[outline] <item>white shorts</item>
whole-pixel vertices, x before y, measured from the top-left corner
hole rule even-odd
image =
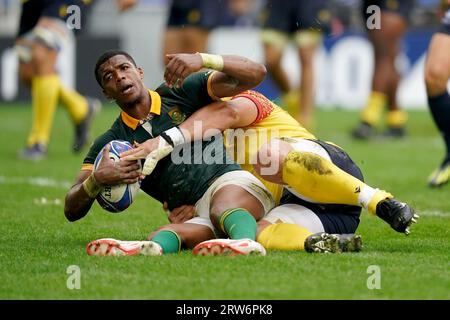
[[[263,207],[266,214],[273,208],[275,204],[271,194],[261,182],[261,181],[247,171],[241,170],[237,170],[235,171],[227,172],[215,180],[202,197],[195,204],[197,216],[185,222],[186,223],[190,223],[199,224],[207,226],[217,234],[217,233],[210,219],[210,208],[211,200],[216,192],[227,185],[233,185],[240,186],[259,200]]]
[[[295,204],[284,204],[276,207],[269,212],[263,219],[273,224],[280,221],[284,223],[295,224],[308,230],[313,233],[324,232],[324,227],[321,221],[315,213],[311,210],[303,206]]]
[[[333,162],[332,161],[327,151],[319,144],[311,140],[300,138],[282,138],[282,141],[289,143],[293,148],[295,151],[299,151],[308,152],[315,154],[331,162]]]
[[[75,39],[73,32],[67,27],[65,22],[61,21],[60,19],[52,18],[52,23],[47,26],[36,26],[32,29],[19,37],[30,42],[38,42],[51,49],[53,49],[59,52],[74,45]],[[27,63],[31,61],[32,57],[30,45],[21,43],[14,46],[15,51],[22,62]]]

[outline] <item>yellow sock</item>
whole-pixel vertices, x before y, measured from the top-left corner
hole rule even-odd
[[[62,103],[67,109],[69,114],[73,121],[77,124],[81,122],[86,116],[88,112],[88,103],[85,97],[84,97],[77,92],[62,85],[61,84],[59,92],[59,96]]]
[[[401,110],[395,110],[393,111],[389,111],[388,115],[387,116],[387,123],[389,127],[398,128],[400,128],[404,126],[407,120],[407,113]]]
[[[32,128],[31,133],[28,139],[28,146],[37,143],[48,144],[51,129],[55,110],[58,100],[58,96],[60,81],[58,75],[50,75],[46,76],[32,77]]]
[[[382,190],[372,188],[360,180],[342,170],[331,162],[313,153],[298,151],[290,151],[283,164],[283,170],[282,174],[283,182],[287,184],[301,195],[315,202],[331,204],[340,204],[360,206],[369,210],[370,213],[375,214],[376,205],[380,201],[387,198],[392,198],[392,195]]]
[[[371,94],[368,102],[366,106],[363,110],[361,116],[362,121],[374,126],[378,124],[382,113],[387,103],[388,99],[386,95],[380,92],[375,92],[374,90]]]
[[[271,225],[267,227],[258,235],[257,240],[260,243],[267,249],[282,250],[304,250],[304,243],[306,238],[313,233],[305,228],[299,226],[295,224],[281,223],[277,223]]]
[[[375,189],[376,192],[373,195],[369,201],[366,206],[362,206],[366,209],[367,209],[370,214],[375,215],[376,215],[376,207],[380,201],[387,199],[393,198],[393,195],[383,190]]]

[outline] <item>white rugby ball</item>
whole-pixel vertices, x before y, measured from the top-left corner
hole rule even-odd
[[[110,186],[105,186],[103,190],[99,194],[96,199],[102,208],[110,212],[115,213],[122,212],[130,206],[140,189],[140,181],[133,184],[125,184]],[[103,157],[103,151],[106,146],[110,144],[109,158],[113,161],[119,161],[121,153],[126,151],[132,149],[132,145],[128,141],[118,140],[113,140],[106,145],[99,153],[94,163],[94,171],[97,169]]]

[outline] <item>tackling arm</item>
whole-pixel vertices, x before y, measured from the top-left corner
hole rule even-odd
[[[217,130],[223,131],[230,128],[244,127],[253,123],[258,116],[258,108],[252,100],[245,98],[239,97],[232,100],[212,103],[205,107],[199,109],[186,120],[177,128],[170,129],[164,132],[158,137],[150,139],[134,148],[121,154],[121,159],[130,161],[140,159],[146,159],[143,169],[143,174],[147,175],[151,173],[159,160],[170,154],[174,146],[191,141],[207,138],[217,133]],[[201,123],[201,132],[196,127],[196,123]],[[201,133],[201,136],[194,135]]]
[[[258,113],[258,110],[255,104],[249,99],[239,97],[239,98],[227,101],[216,102],[209,105],[198,110],[179,126],[179,128],[182,132],[187,142],[193,140],[195,130],[194,130],[196,123],[201,123],[202,137],[195,137],[195,139],[208,138],[208,130],[211,134],[215,134],[213,129],[222,131],[235,128],[245,127],[253,123],[257,117]]]

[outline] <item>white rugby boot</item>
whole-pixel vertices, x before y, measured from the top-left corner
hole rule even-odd
[[[155,242],[151,241],[123,241],[110,238],[104,238],[102,239],[94,240],[87,244],[86,251],[88,255],[105,256],[132,256],[136,255],[155,256],[162,256],[162,249],[160,245]]]
[[[193,250],[193,255],[204,256],[215,256],[219,255],[223,256],[250,255],[258,255],[265,256],[266,252],[265,248],[259,243],[253,240],[249,239],[214,239],[212,240],[204,241],[197,245]]]

